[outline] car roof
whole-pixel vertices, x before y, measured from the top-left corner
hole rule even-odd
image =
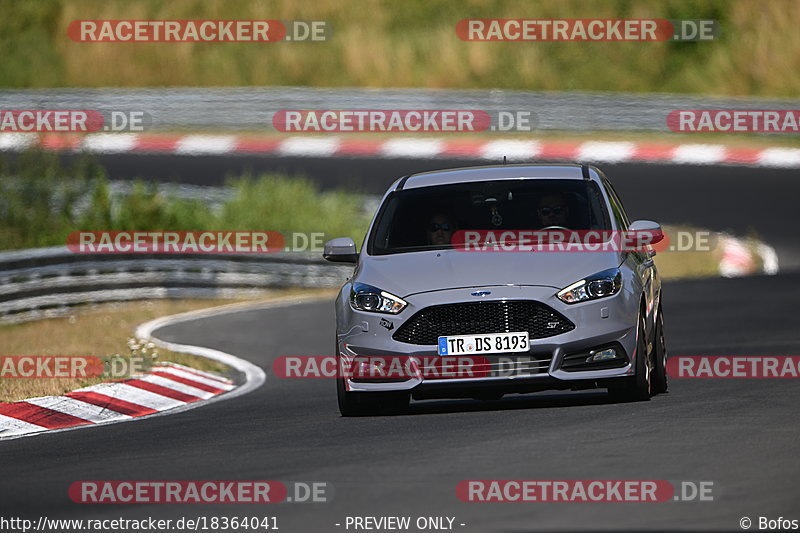
[[[397,190],[418,188],[467,182],[523,179],[590,179],[594,181],[600,181],[597,169],[576,164],[511,164],[509,165],[499,165],[467,167],[425,172],[410,175],[398,181]]]

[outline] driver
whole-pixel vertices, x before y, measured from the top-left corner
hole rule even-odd
[[[447,245],[451,244],[452,236],[456,228],[454,222],[449,216],[442,213],[438,213],[431,217],[427,230],[427,239],[429,244],[436,245]]]
[[[537,210],[538,217],[543,228],[554,226],[566,227],[567,222],[569,218],[569,209],[566,199],[562,193],[549,193],[542,197],[539,202]]]

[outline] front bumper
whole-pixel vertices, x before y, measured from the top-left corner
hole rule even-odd
[[[505,358],[505,371],[482,377],[449,377],[440,379],[416,375],[404,380],[383,381],[379,380],[345,379],[348,391],[411,391],[415,398],[452,397],[470,397],[484,392],[493,393],[532,392],[539,390],[603,387],[614,381],[633,375],[639,302],[633,293],[624,290],[612,297],[569,305],[558,300],[553,287],[531,286],[495,286],[481,288],[492,292],[485,300],[534,300],[545,304],[562,314],[576,326],[573,330],[548,337],[530,340],[529,352],[486,356],[494,361]],[[398,315],[380,315],[352,310],[346,300],[340,300],[339,317],[338,356],[347,362],[358,356],[437,358],[437,346],[411,344],[393,340],[392,333],[420,309],[445,303],[476,302],[476,297],[470,295],[477,288],[465,288],[418,294],[407,298],[410,306]],[[562,368],[565,357],[612,345],[627,359],[617,363],[615,368],[595,368],[583,370],[566,370]],[[511,358],[524,360],[514,369]]]

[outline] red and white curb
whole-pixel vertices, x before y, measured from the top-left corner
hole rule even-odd
[[[150,372],[121,381],[102,383],[73,391],[61,396],[48,396],[10,403],[0,403],[0,437],[17,436],[53,429],[59,429],[128,419],[152,414],[208,399],[214,396],[234,389],[235,385],[231,380],[214,374],[171,363],[161,363],[153,366]]]
[[[4,407],[26,404],[0,412],[0,441],[48,433],[95,427],[108,424],[141,420],[151,417],[171,415],[214,402],[231,399],[248,393],[260,387],[266,381],[266,375],[262,368],[236,356],[206,347],[168,342],[152,336],[155,330],[172,325],[215,316],[243,311],[281,307],[319,301],[321,296],[298,297],[288,296],[265,302],[244,302],[187,312],[155,319],[136,327],[135,336],[170,351],[195,355],[220,362],[236,370],[243,375],[243,382],[237,385],[220,376],[170,363],[156,366],[149,374],[135,379],[147,384],[124,382],[98,384],[59,397],[44,397],[0,405]],[[106,396],[115,400],[110,403],[102,404],[100,396]],[[27,412],[46,413],[37,417],[28,417]],[[168,393],[159,387],[173,391]]]
[[[82,151],[101,154],[126,153],[163,153],[189,155],[254,154],[299,157],[402,158],[450,158],[500,161],[505,156],[509,161],[558,160],[605,163],[642,162],[700,165],[731,165],[780,168],[800,168],[800,149],[781,147],[732,147],[716,144],[690,144],[643,142],[560,141],[503,139],[492,140],[478,139],[406,138],[378,139],[358,139],[334,137],[300,136],[291,137],[216,135],[120,134],[101,133],[85,135],[18,133],[0,132],[0,151],[19,151],[37,145],[45,149],[61,151]]]
[[[751,251],[743,240],[727,235],[720,236],[723,249],[723,256],[719,265],[720,275],[724,277],[739,277],[753,274],[758,272],[756,254],[761,261],[761,273],[771,275],[778,274],[779,268],[777,254],[772,246],[762,243],[757,243],[755,252]]]
[[[102,383],[61,396],[30,399],[19,402],[0,404],[0,441],[42,434],[101,426],[108,424],[141,420],[151,417],[175,414],[214,402],[231,399],[255,390],[265,382],[266,374],[261,368],[245,360],[224,352],[204,347],[167,342],[152,336],[153,331],[170,325],[248,309],[277,307],[310,301],[315,299],[291,297],[267,302],[233,304],[162,317],[140,325],[135,332],[136,337],[153,343],[157,346],[174,352],[191,354],[218,361],[240,372],[244,378],[241,384],[236,385],[226,378],[173,364],[156,366],[150,374],[136,378],[137,382]],[[113,399],[109,403],[105,397]]]

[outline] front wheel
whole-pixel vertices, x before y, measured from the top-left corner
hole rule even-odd
[[[345,378],[337,375],[336,380],[337,399],[340,412],[343,417],[365,416],[381,414],[394,414],[404,411],[408,407],[410,400],[410,393],[406,391],[364,392],[357,392],[347,391],[345,385]],[[337,360],[338,358],[338,342],[337,344]]]
[[[626,384],[608,388],[609,397],[616,401],[648,401],[653,394],[653,380],[654,358],[655,350],[648,352],[644,323],[644,318],[640,315],[638,320],[637,333],[636,360],[636,373],[634,377],[626,378],[627,382]]]
[[[337,397],[340,414],[345,417],[366,416],[386,414],[397,414],[407,410],[410,400],[410,393],[403,391],[357,392],[346,391],[344,378],[337,377]]]
[[[658,318],[656,322],[654,336],[654,362],[655,364],[653,374],[653,394],[667,393],[668,389],[668,379],[666,371],[666,363],[667,353],[663,325],[663,313],[659,306],[658,314]]]

